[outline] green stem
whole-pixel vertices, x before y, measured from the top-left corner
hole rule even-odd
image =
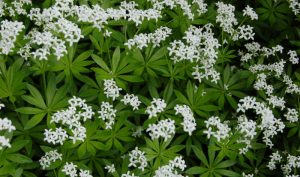
[[[44,92],[46,95],[46,79],[45,72],[43,72],[42,76],[43,82],[43,86]]]
[[[57,177],[57,175],[55,169],[53,170],[55,177]]]

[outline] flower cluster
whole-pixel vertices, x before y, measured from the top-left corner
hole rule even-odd
[[[231,130],[227,123],[221,123],[221,121],[219,117],[213,116],[208,119],[209,120],[204,121],[207,129],[207,130],[202,131],[204,132],[202,133],[207,134],[207,137],[209,140],[212,135],[214,137],[218,140],[216,141],[222,141],[220,140],[225,139],[230,136],[230,132]]]
[[[127,171],[127,173],[121,175],[121,177],[137,177],[139,176],[135,176],[134,173],[130,174],[130,171]]]
[[[0,31],[1,38],[0,43],[0,54],[4,54],[6,55],[11,52],[14,48],[14,44],[16,40],[18,35],[25,27],[22,22],[13,21],[3,20],[2,22],[1,20]]]
[[[133,110],[137,110],[140,108],[138,108],[141,103],[141,101],[139,101],[138,97],[133,94],[130,94],[126,93],[128,94],[124,95],[123,99],[121,101],[126,105],[130,104],[133,108]]]
[[[288,108],[287,109],[287,113],[285,114],[284,115],[288,121],[292,123],[293,122],[298,122],[299,118],[298,120],[298,114],[299,114],[297,110],[296,109]]]
[[[290,4],[289,7],[291,8],[295,15],[299,14],[300,12],[300,2],[297,0],[288,0]]]
[[[300,167],[300,156],[296,156],[288,154],[287,158],[286,162],[287,160],[286,164],[281,165],[281,168],[284,174],[287,176],[291,174],[294,169],[295,171],[297,167],[298,170]],[[280,160],[277,161],[280,162]],[[272,158],[271,161],[273,160]]]
[[[212,78],[212,82],[216,82],[219,78],[219,74],[213,67],[216,61],[217,57],[217,49],[220,45],[217,40],[213,35],[212,28],[212,24],[207,24],[202,28],[198,28],[192,25],[185,33],[184,39],[185,39],[187,44],[186,44],[179,40],[176,40],[172,42],[170,47],[168,47],[169,55],[173,57],[171,58],[174,62],[178,62],[186,60],[197,63],[196,67],[194,67],[194,72],[192,73],[195,79],[199,80],[200,83],[204,77],[207,79],[210,77]]]
[[[62,160],[62,154],[58,153],[57,150],[54,150],[46,152],[44,156],[42,156],[40,160],[39,161],[39,162],[43,169],[45,169],[49,167],[50,167],[51,164],[58,160]]]
[[[81,33],[81,29],[77,25],[70,21],[63,18],[60,18],[55,22],[47,24],[45,28],[46,29],[50,31],[54,31],[61,34],[64,37],[65,41],[69,42],[69,45],[72,46],[74,42],[75,43],[79,42],[80,39],[84,37],[83,36]]]
[[[237,129],[242,135],[238,140],[238,141],[236,142],[245,144],[246,146],[240,149],[240,154],[245,154],[251,147],[251,142],[257,134],[256,129],[256,122],[252,120],[248,120],[246,116],[244,115],[242,115],[238,117],[238,122]]]
[[[111,97],[114,101],[118,96],[119,98],[119,93],[122,89],[117,86],[116,82],[112,79],[106,79],[108,80],[104,80],[104,94],[106,94],[106,97]]]
[[[261,116],[261,122],[258,126],[262,131],[263,129],[263,140],[266,144],[268,146],[271,148],[273,144],[270,138],[271,138],[279,133],[277,132],[283,132],[283,130],[285,126],[283,122],[279,119],[276,119],[272,112],[264,103],[256,102],[256,98],[254,97],[247,96],[240,100],[238,104],[237,112],[241,112],[245,113],[246,110],[253,109],[255,110],[256,114]]]
[[[272,170],[276,169],[276,163],[281,162],[282,158],[282,157],[279,153],[278,151],[274,152],[273,152],[271,156],[270,154],[270,158],[271,158],[267,166],[270,170]]]
[[[298,64],[299,63],[299,59],[297,55],[296,51],[289,50],[287,54],[290,56],[289,59],[289,61],[293,64]]]
[[[253,20],[258,20],[258,16],[257,13],[252,9],[254,8],[251,8],[248,4],[243,11],[243,15],[246,16],[250,17],[252,21]]]
[[[171,29],[167,27],[160,27],[153,33],[146,34],[142,33],[134,36],[133,38],[128,40],[125,44],[130,50],[133,46],[137,46],[139,49],[143,49],[143,48],[148,46],[150,42],[151,43],[152,43],[154,47],[158,47],[162,41],[166,40],[166,38],[170,36],[171,32]]]
[[[156,117],[157,117],[159,113],[163,112],[167,105],[166,104],[164,100],[159,98],[153,98],[153,102],[152,100],[151,105],[146,108],[146,113],[149,114],[149,118]]]
[[[129,157],[130,165],[129,163],[128,167],[137,167],[143,171],[144,171],[145,167],[147,167],[147,160],[145,156],[145,152],[142,151],[137,148],[139,147],[137,147],[129,153]]]
[[[189,133],[190,137],[191,136],[193,131],[196,130],[196,124],[194,116],[192,110],[186,105],[176,105],[174,109],[175,109],[176,113],[176,115],[179,114],[181,114],[184,118],[183,122],[181,123],[183,126],[184,131]]]
[[[168,161],[170,162],[166,165],[159,167],[159,169],[155,171],[155,173],[154,177],[185,177],[181,175],[180,175],[176,169],[177,168],[181,170],[182,172],[186,167],[186,166],[185,162],[181,156],[177,156],[179,157],[175,157],[175,159]]]
[[[44,133],[45,137],[44,140],[48,142],[48,143],[57,144],[63,144],[65,140],[69,139],[73,141],[74,145],[77,141],[84,141],[84,140],[86,136],[86,129],[81,122],[85,122],[87,119],[91,119],[94,114],[92,110],[91,106],[88,106],[83,99],[75,97],[71,98],[68,102],[70,106],[65,110],[56,112],[51,118],[51,123],[55,123],[57,124],[59,123],[67,128],[71,131],[72,135],[68,135],[67,131],[63,128],[61,127],[57,128],[54,130],[50,129],[48,130],[46,129]]]
[[[170,138],[175,134],[175,121],[171,119],[160,120],[157,124],[150,124],[146,131],[151,133],[149,133],[149,134],[152,140],[157,139],[160,137],[164,138],[165,142],[166,141]]]
[[[66,162],[66,163],[63,167],[62,172],[64,172],[66,176],[67,175],[71,177],[92,177],[92,176],[88,170],[77,169],[77,165],[71,162]]]
[[[11,120],[10,120],[6,118],[0,118],[0,131],[6,131],[11,132],[15,130],[16,129],[14,125],[13,127]],[[11,146],[10,142],[9,144],[9,139],[4,136],[5,135],[0,135],[0,150],[4,148],[5,147],[6,147],[10,148]]]
[[[7,131],[7,132],[11,132],[17,129],[15,127],[12,123],[11,120],[10,120],[6,118],[0,118],[0,132]],[[0,150],[1,150],[6,147],[9,148],[11,147],[11,145],[9,141],[9,138],[6,138],[5,135],[0,135]],[[0,110],[4,107],[6,106],[4,104],[0,104]]]
[[[112,105],[108,102],[102,102],[101,105],[99,112],[98,110],[99,115],[99,119],[100,117],[104,122],[105,120],[106,129],[112,129],[112,127],[114,124],[115,123],[116,111],[117,110],[113,109],[113,105]]]
[[[220,26],[224,31],[230,33],[228,34],[232,34],[234,33],[234,29],[233,27],[238,24],[237,20],[235,17],[235,13],[234,15],[235,8],[233,5],[229,4],[225,4],[222,2],[217,2],[216,5],[218,7],[217,12],[216,22],[221,24],[220,25]]]

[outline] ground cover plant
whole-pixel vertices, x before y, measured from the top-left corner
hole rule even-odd
[[[218,1],[206,0],[134,0],[130,1],[112,0],[0,0],[0,167],[0,176],[27,177],[177,177],[269,177],[296,177],[300,175],[300,128],[299,117],[300,71],[299,66],[300,40],[300,2],[296,0],[247,0],[243,1],[227,0]]]

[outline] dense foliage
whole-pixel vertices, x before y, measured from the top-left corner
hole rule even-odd
[[[300,75],[298,54],[300,53],[300,2],[296,0],[247,0],[243,1],[227,0],[220,1],[202,0],[137,0],[129,1],[107,0],[0,0],[0,146],[0,176],[27,177],[47,176],[52,177],[99,177],[182,177],[186,176],[217,177],[253,177],[280,176],[293,177],[300,176],[300,130],[299,113]]]

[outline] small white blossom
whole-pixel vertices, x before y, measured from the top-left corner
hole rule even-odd
[[[243,16],[247,16],[251,18],[251,20],[258,20],[258,16],[257,13],[252,9],[254,8],[251,8],[248,4],[243,11]]]
[[[40,160],[39,161],[39,162],[43,169],[50,167],[51,164],[58,160],[62,160],[62,154],[58,153],[57,150],[51,150],[53,151],[46,152],[44,156],[42,156]]]
[[[235,8],[233,5],[229,4],[224,4],[224,3],[220,1],[221,2],[217,2],[216,5],[218,7],[217,12],[216,22],[221,24],[220,25],[220,26],[224,31],[230,33],[228,34],[233,34],[234,31],[233,26],[238,24],[237,19],[236,19],[234,14]]]
[[[219,117],[213,116],[208,119],[209,120],[204,121],[206,126],[207,129],[208,127],[208,130],[204,130],[203,133],[206,134],[208,139],[212,136],[216,138],[218,142],[219,140],[225,139],[230,136],[230,132],[231,130],[227,124],[225,123],[221,123]],[[215,127],[216,131],[212,131]]]
[[[146,108],[146,113],[149,114],[149,118],[156,117],[157,117],[159,113],[163,112],[167,105],[163,99],[157,98],[153,98],[153,102],[152,100],[151,105]]]
[[[178,156],[180,157],[176,157],[174,160],[170,160],[168,164],[163,166],[159,167],[159,169],[155,171],[155,173],[154,177],[184,177],[184,176],[179,174],[177,170],[178,167],[182,172],[186,167],[186,165],[184,160],[183,160],[181,156]]]
[[[248,25],[243,25],[239,27],[238,28],[238,38],[240,39],[249,40],[251,40],[249,39],[254,40],[254,37],[255,33],[253,31],[253,27],[252,27]]]
[[[104,95],[105,93],[108,98],[110,97],[114,100],[118,97],[119,97],[120,94],[119,93],[122,89],[117,86],[116,82],[112,79],[108,79],[104,80]]]
[[[75,177],[79,176],[77,174],[77,165],[76,165],[71,162],[69,163],[70,162],[66,162],[66,163],[63,167],[62,172],[66,173],[65,174],[70,176],[71,177]]]
[[[285,114],[284,115],[288,121],[292,123],[293,122],[298,122],[298,111],[295,109],[287,108],[287,113]]]
[[[137,177],[139,176],[135,176],[134,173],[130,174],[130,170],[129,172],[128,170],[126,174],[122,174],[121,177]]]
[[[297,55],[296,51],[289,50],[288,53],[289,57],[289,61],[293,64],[298,64],[299,63],[299,59]]]
[[[196,124],[194,116],[192,110],[186,105],[176,105],[174,109],[175,109],[176,113],[174,114],[178,115],[176,114],[180,114],[184,117],[184,121],[181,124],[183,125],[184,131],[189,133],[190,137],[191,136],[193,131],[196,130]]]
[[[98,117],[105,121],[106,129],[112,129],[112,127],[114,124],[115,123],[116,111],[117,110],[113,109],[113,105],[110,105],[109,102],[102,102],[101,104],[100,111],[98,111],[98,112],[100,116]]]
[[[1,21],[0,30],[0,34],[1,38],[0,43],[0,54],[4,54],[6,55],[13,51],[14,46],[15,48],[14,44],[16,40],[18,35],[25,27],[22,22],[13,21],[9,21],[5,19]]]
[[[133,108],[133,110],[138,110],[139,105],[141,104],[141,101],[139,101],[138,97],[133,94],[129,94],[127,93],[123,98],[121,101],[126,105],[130,104]]]
[[[203,0],[193,0],[193,4],[197,4],[198,6],[197,11],[199,15],[201,15],[207,12],[208,10],[207,8],[207,4],[203,2],[205,1]]]
[[[151,133],[149,133],[149,134],[152,140],[157,139],[160,137],[164,138],[165,142],[166,141],[170,138],[175,134],[175,121],[170,119],[164,119],[166,120],[161,120],[157,123],[159,124],[150,124],[146,131]]]
[[[134,147],[136,148],[130,152],[129,155],[129,159],[130,165],[129,163],[128,167],[137,167],[143,171],[144,171],[144,168],[147,167],[147,160],[145,154],[146,153],[138,149],[138,147]]]
[[[60,127],[58,128],[54,129],[56,130],[51,130],[45,129],[44,136],[45,136],[44,141],[49,142],[47,143],[57,144],[61,144],[61,145],[63,144],[66,139],[67,141],[68,135],[66,131],[67,130],[65,130]]]
[[[116,171],[115,166],[116,165],[112,164],[110,165],[106,165],[105,168],[108,172],[109,173],[114,173]]]
[[[269,162],[268,163],[267,167],[271,170],[277,169],[276,168],[276,163],[281,162],[282,158],[282,157],[279,153],[278,151],[275,152],[271,154],[273,155],[270,155],[270,159],[271,158]]]
[[[155,32],[147,34],[142,33],[134,36],[133,38],[128,40],[125,44],[130,50],[133,46],[137,46],[139,49],[143,49],[143,48],[148,46],[151,42],[152,43],[154,47],[158,47],[162,41],[166,40],[166,38],[170,36],[171,32],[171,29],[167,27],[161,27],[157,29],[156,28]]]

